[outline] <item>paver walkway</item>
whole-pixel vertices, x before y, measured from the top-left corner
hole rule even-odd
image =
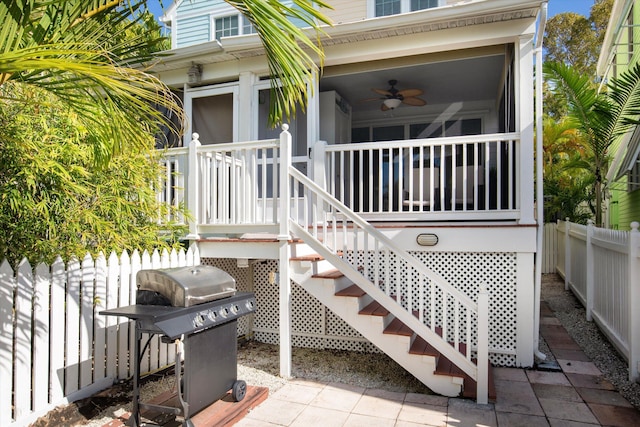
[[[574,342],[544,301],[541,305],[541,333],[562,369],[561,373],[508,368],[494,368],[497,396],[496,404],[478,405],[469,400],[411,393],[401,393],[355,387],[343,384],[301,380],[292,380],[272,395],[235,426],[242,427],[293,426],[351,427],[472,426],[526,427],[549,426],[556,427],[601,426],[631,427],[640,426],[640,413],[620,395]]]

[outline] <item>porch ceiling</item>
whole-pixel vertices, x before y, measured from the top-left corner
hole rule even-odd
[[[370,89],[374,88],[387,89],[389,80],[394,79],[398,81],[396,86],[399,90],[415,88],[425,91],[420,97],[426,101],[428,105],[449,105],[463,100],[466,102],[492,100],[496,98],[502,79],[505,58],[503,53],[495,55],[476,57],[401,67],[326,77],[322,78],[320,85],[320,91],[335,90],[352,105],[354,113],[380,111],[381,101],[364,102],[361,100],[374,98],[379,96]],[[419,114],[425,107],[413,107],[403,104],[396,112],[400,114]]]

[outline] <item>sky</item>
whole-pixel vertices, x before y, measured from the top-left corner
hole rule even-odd
[[[568,12],[573,12],[581,14],[588,17],[590,9],[593,4],[593,0],[549,0],[548,6],[549,18],[559,13]],[[148,6],[153,13],[158,17],[162,15],[162,8],[160,5],[160,1],[166,10],[172,3],[171,0],[148,0]],[[331,4],[331,0],[327,1]]]
[[[551,17],[559,13],[568,12],[574,12],[589,17],[590,9],[594,2],[593,0],[549,0],[548,5],[548,16]]]

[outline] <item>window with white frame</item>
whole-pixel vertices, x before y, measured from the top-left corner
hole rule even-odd
[[[242,15],[233,15],[217,18],[214,20],[215,30],[215,39],[219,40],[223,37],[234,36],[244,34],[251,34],[256,33],[256,30],[248,19]]]
[[[627,191],[630,192],[640,189],[640,159],[636,159],[636,161],[634,165],[628,174],[628,182]]]
[[[378,17],[410,12],[420,10],[437,7],[439,6],[440,0],[374,0],[374,16]]]

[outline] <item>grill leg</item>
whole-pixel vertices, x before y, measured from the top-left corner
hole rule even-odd
[[[139,322],[136,320],[135,326],[134,354],[133,361],[134,359],[133,386],[132,415],[129,420],[128,425],[132,427],[140,427],[139,400],[139,390],[140,368],[140,345],[142,334],[139,328]]]

